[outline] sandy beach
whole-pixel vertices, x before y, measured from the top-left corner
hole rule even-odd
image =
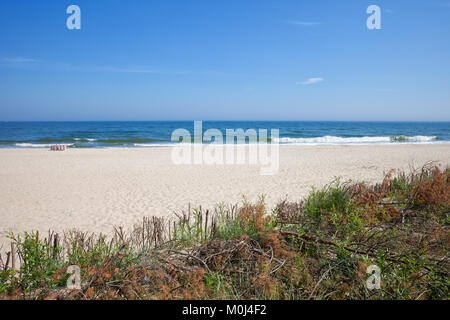
[[[320,187],[337,177],[368,182],[376,182],[382,179],[383,173],[393,168],[407,170],[411,167],[419,167],[428,161],[437,161],[445,166],[450,164],[450,144],[438,144],[404,145],[317,146],[280,146],[280,163],[279,172],[272,176],[259,175],[259,166],[249,165],[174,165],[171,160],[171,148],[71,149],[64,152],[51,152],[45,149],[0,149],[0,192],[1,196],[0,231],[11,230],[15,232],[34,230],[45,232],[49,230],[61,231],[76,228],[88,231],[109,233],[114,225],[131,226],[145,216],[170,216],[175,211],[186,209],[189,203],[194,207],[210,208],[220,202],[237,203],[245,197],[252,201],[264,193],[268,205],[272,207],[281,199],[286,198],[294,200],[306,195],[312,186]],[[2,234],[0,243],[6,241]]]

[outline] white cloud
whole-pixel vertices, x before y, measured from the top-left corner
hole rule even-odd
[[[42,63],[43,62],[35,59],[22,57],[0,57],[0,68],[6,67],[4,68],[28,69],[35,69],[39,67]]]
[[[315,78],[310,78],[307,80],[301,83],[301,84],[305,85],[309,85],[318,83],[324,81],[324,79],[319,77]]]
[[[222,77],[251,77],[251,75],[212,71],[186,70],[177,70],[154,68],[136,65],[134,66],[118,66],[96,65],[74,65],[70,63],[52,62],[47,61],[21,57],[0,57],[0,68],[9,68],[29,70],[50,70],[68,72],[99,72],[118,73],[141,74],[178,75],[196,75]]]
[[[81,70],[100,72],[107,72],[128,73],[143,73],[156,74],[161,73],[163,72],[159,71],[145,67],[120,67],[100,66],[94,66],[90,67],[86,67]]]
[[[323,24],[320,22],[304,21],[290,20],[286,20],[285,23],[293,25],[304,26],[315,26]]]
[[[11,63],[29,63],[36,62],[36,60],[35,59],[20,57],[15,57],[11,58],[6,58],[2,59],[6,62]]]

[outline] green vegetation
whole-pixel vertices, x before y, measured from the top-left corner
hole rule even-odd
[[[14,251],[0,257],[0,297],[7,299],[307,299],[449,299],[449,250],[450,170],[427,164],[420,170],[409,173],[387,174],[382,183],[374,185],[336,181],[321,189],[314,189],[304,201],[293,202],[281,201],[271,213],[267,211],[263,197],[255,204],[245,201],[239,206],[219,205],[212,211],[199,208],[179,213],[175,222],[155,217],[145,218],[129,232],[117,227],[111,237],[74,231],[61,235],[50,233],[44,237],[36,232],[20,235],[8,234],[18,255],[17,269],[12,268]],[[81,273],[81,289],[66,289],[67,268],[72,265],[79,266]],[[368,278],[367,267],[377,265],[381,272],[381,288],[371,290],[365,285]]]

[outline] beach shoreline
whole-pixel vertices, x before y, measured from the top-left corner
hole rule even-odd
[[[383,174],[391,169],[408,170],[413,167],[418,168],[430,161],[435,161],[443,166],[450,166],[450,143],[428,144],[360,145],[280,146],[279,153],[280,164],[278,173],[271,176],[261,176],[257,165],[176,165],[171,162],[171,147],[145,148],[111,148],[69,149],[63,152],[51,152],[46,149],[24,148],[0,149],[0,193],[2,197],[2,209],[0,213],[0,245],[5,243],[4,231],[20,232],[35,230],[42,232],[78,229],[89,232],[108,233],[112,231],[113,226],[131,227],[145,216],[160,216],[171,217],[173,213],[192,207],[212,208],[218,203],[234,204],[246,199],[254,201],[264,194],[269,209],[282,199],[298,200],[307,195],[312,186],[320,187],[339,177],[343,180],[361,181],[372,183],[381,181]]]

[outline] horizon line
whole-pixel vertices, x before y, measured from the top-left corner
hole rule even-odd
[[[212,122],[398,122],[402,122],[409,123],[413,122],[424,123],[430,122],[439,123],[446,123],[450,122],[450,120],[253,120],[247,119],[233,120],[227,119],[229,120],[208,119],[204,120],[196,119],[187,119],[169,120],[166,119],[162,120],[0,120],[0,123],[17,122],[78,122],[191,122],[195,121]]]

